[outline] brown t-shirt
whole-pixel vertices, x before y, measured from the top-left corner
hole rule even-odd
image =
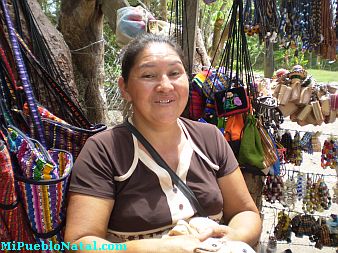
[[[173,185],[169,174],[154,161],[148,154],[138,147],[136,139],[123,124],[90,137],[83,148],[74,165],[69,191],[98,197],[115,199],[115,204],[110,219],[108,228],[113,231],[123,233],[152,231],[174,224],[180,219],[188,219],[194,215],[194,211],[188,199]],[[221,213],[223,208],[223,202],[221,193],[217,183],[217,179],[235,170],[239,165],[230,147],[221,133],[215,126],[186,119],[180,118],[179,123],[188,140],[181,153],[178,167],[176,173],[191,189],[208,215],[213,216]]]

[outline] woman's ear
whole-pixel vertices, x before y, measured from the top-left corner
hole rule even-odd
[[[131,98],[127,90],[126,86],[127,86],[125,82],[123,77],[121,75],[118,80],[118,84],[122,97],[129,102],[131,102]]]

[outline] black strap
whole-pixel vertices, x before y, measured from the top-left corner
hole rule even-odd
[[[19,202],[17,199],[16,201],[10,204],[4,204],[0,203],[0,210],[11,210],[17,207]]]
[[[126,119],[125,124],[126,126],[129,130],[142,144],[147,150],[157,164],[166,170],[169,174],[171,178],[174,183],[188,199],[189,201],[196,210],[199,215],[204,217],[208,217],[205,211],[190,188],[180,179],[177,175],[168,165],[158,153],[154,148],[137,129],[130,123]]]
[[[56,235],[62,230],[65,225],[65,220],[64,218],[61,222],[61,223],[58,224],[56,228],[48,232],[39,233],[34,229],[31,227],[30,227],[33,233],[38,237],[42,239],[46,239],[51,238]]]

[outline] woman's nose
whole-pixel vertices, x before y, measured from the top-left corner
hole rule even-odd
[[[159,85],[157,86],[157,90],[160,91],[168,91],[172,89],[173,89],[173,85],[171,80],[170,79],[167,75],[163,75],[161,78]]]

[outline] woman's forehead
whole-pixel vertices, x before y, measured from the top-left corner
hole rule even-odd
[[[157,58],[158,57],[176,57],[180,58],[177,52],[169,45],[165,43],[158,43],[154,42],[156,43],[149,43],[139,54],[137,58],[139,58],[136,60],[141,60],[146,58],[153,57]]]

